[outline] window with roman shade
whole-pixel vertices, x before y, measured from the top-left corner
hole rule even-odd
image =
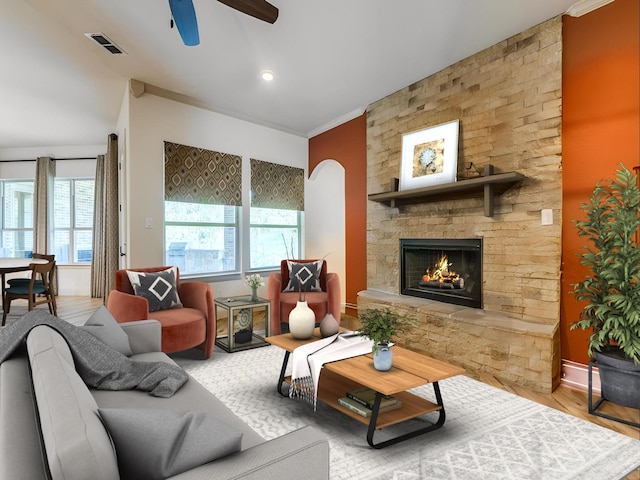
[[[168,265],[178,266],[182,275],[204,275],[239,271],[239,240],[239,213],[242,203],[242,160],[240,156],[164,141],[165,187],[165,259]]]
[[[304,173],[303,169],[251,159],[251,184],[252,194],[251,207],[268,208],[304,211]]]
[[[240,156],[164,141],[165,159],[165,200],[194,203],[242,206],[242,177],[241,158]]]
[[[297,168],[251,159],[251,183],[250,234],[249,269],[278,268],[282,259],[289,258],[300,258],[302,214],[304,207],[304,169]]]

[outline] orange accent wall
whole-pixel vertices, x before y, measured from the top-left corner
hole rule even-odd
[[[563,16],[563,203],[562,226],[562,265],[560,330],[562,359],[588,364],[587,347],[588,332],[570,331],[570,324],[578,319],[582,307],[571,293],[571,284],[581,280],[586,273],[576,254],[582,250],[585,241],[577,236],[573,221],[583,217],[579,204],[587,200],[597,180],[612,177],[619,161],[631,168],[640,165],[640,16],[638,0],[618,0],[579,18]],[[355,119],[309,140],[309,173],[326,158],[336,160],[345,168],[346,240],[346,303],[356,305],[358,292],[366,287],[366,114]]]
[[[565,16],[563,27],[563,174],[562,267],[560,329],[562,359],[588,364],[587,343],[589,333],[578,330],[570,331],[570,325],[579,318],[582,306],[570,292],[572,284],[582,280],[587,273],[576,254],[582,252],[585,240],[577,236],[573,221],[585,217],[578,206],[589,198],[597,179],[612,178],[620,161],[630,168],[640,164],[640,19],[638,0],[618,0],[584,16],[576,18]]]
[[[327,159],[335,160],[345,168],[345,251],[345,264],[346,279],[341,279],[345,285],[346,298],[344,302],[355,306],[357,302],[357,292],[366,289],[366,210],[367,206],[366,185],[366,113],[356,118],[314,137],[309,140],[309,166],[308,170],[310,175],[318,164]],[[347,307],[347,313],[354,314],[355,310]]]

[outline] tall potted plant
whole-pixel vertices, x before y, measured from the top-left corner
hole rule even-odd
[[[404,317],[399,315],[387,308],[383,310],[377,309],[369,309],[359,315],[359,319],[360,327],[357,334],[366,337],[373,341],[373,352],[374,366],[377,370],[386,371],[390,369],[392,365],[392,353],[390,347],[391,340],[398,334],[407,331],[415,325],[415,319],[411,317]]]
[[[588,351],[598,361],[601,384],[601,398],[633,408],[640,408],[640,247],[639,243],[640,213],[640,192],[635,175],[620,163],[614,179],[598,181],[588,202],[580,206],[586,214],[586,220],[576,221],[578,235],[587,239],[590,243],[580,255],[581,264],[589,268],[589,275],[582,281],[573,285],[573,292],[578,300],[586,302],[579,320],[571,325],[571,329],[591,330]]]

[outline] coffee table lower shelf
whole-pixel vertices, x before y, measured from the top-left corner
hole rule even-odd
[[[421,397],[405,391],[393,395],[403,403],[400,408],[378,414],[375,404],[370,417],[360,415],[339,404],[338,399],[346,396],[346,392],[365,386],[326,369],[323,369],[320,377],[317,399],[346,415],[368,426],[367,441],[370,446],[376,448],[382,448],[440,428],[445,422],[445,413],[439,388],[438,382],[432,382],[438,403],[434,403]],[[438,420],[433,424],[378,443],[374,442],[374,435],[376,430],[392,426],[432,412],[439,412]],[[278,390],[280,394],[285,395],[282,390],[282,383],[291,384],[291,376],[282,377]]]

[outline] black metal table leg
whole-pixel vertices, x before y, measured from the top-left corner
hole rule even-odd
[[[280,395],[287,397],[289,396],[288,392],[283,394],[282,387],[285,382],[284,381],[286,369],[288,362],[289,357],[291,352],[285,351],[285,353],[280,373],[279,380],[278,378],[277,390]]]
[[[373,438],[376,430],[376,426],[382,395],[377,392],[375,398],[367,434],[367,442],[371,447],[379,449],[438,429],[443,426],[446,417],[441,394],[438,382],[432,382],[437,402],[440,407],[438,420],[433,424],[398,436],[379,443],[375,443]]]

